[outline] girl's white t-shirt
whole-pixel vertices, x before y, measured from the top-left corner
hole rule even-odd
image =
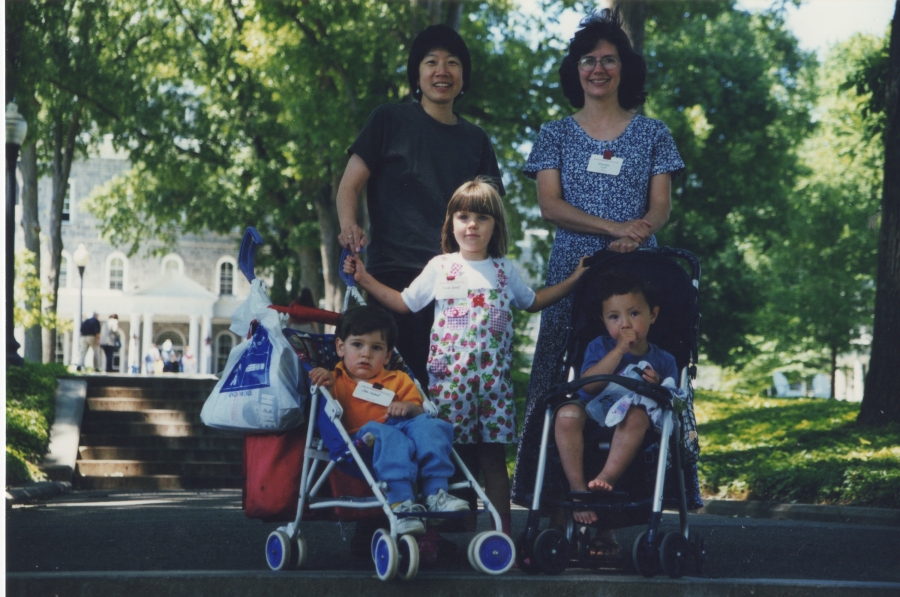
[[[512,298],[511,305],[523,310],[528,308],[534,303],[535,293],[524,281],[511,261],[504,257],[495,260],[491,258],[481,261],[470,261],[463,259],[458,252],[435,257],[428,263],[423,271],[401,294],[402,300],[412,312],[417,312],[424,308],[436,298],[436,291],[439,284],[447,280],[447,274],[454,263],[463,265],[459,275],[464,276],[469,289],[489,288],[494,289],[499,288],[498,275],[498,268],[494,266],[494,261],[500,262],[507,278],[507,283]],[[439,302],[435,307],[436,313],[440,306]]]

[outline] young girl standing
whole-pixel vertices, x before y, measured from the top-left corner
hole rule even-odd
[[[484,476],[485,492],[500,514],[506,534],[510,535],[510,493],[504,445],[516,441],[516,418],[511,379],[513,327],[512,306],[534,313],[569,295],[585,270],[584,259],[569,278],[553,286],[534,291],[526,284],[506,255],[509,239],[504,209],[499,193],[486,179],[477,178],[460,186],[449,201],[442,231],[442,255],[432,259],[420,275],[401,293],[382,284],[369,274],[358,256],[348,256],[343,269],[379,303],[398,313],[417,312],[436,300],[428,361],[429,393],[439,409],[439,416],[454,425],[454,443],[460,446],[477,445],[477,463]]]

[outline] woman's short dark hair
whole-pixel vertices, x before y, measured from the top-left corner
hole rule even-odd
[[[471,77],[471,58],[467,47],[461,36],[453,29],[447,25],[439,24],[427,27],[416,37],[411,46],[407,67],[411,93],[417,100],[421,100],[422,92],[418,89],[419,65],[429,52],[436,49],[442,49],[459,58],[462,64],[463,74],[463,83],[461,92],[468,91]]]
[[[629,39],[622,26],[622,21],[618,10],[604,9],[598,13],[594,12],[579,23],[580,28],[570,41],[568,51],[559,69],[560,78],[563,91],[573,107],[580,108],[584,106],[585,99],[579,76],[578,61],[586,54],[592,51],[600,41],[604,40],[616,46],[621,62],[621,79],[618,91],[618,100],[621,107],[627,110],[631,110],[643,104],[647,95],[644,87],[646,80],[646,64],[642,56],[635,52]]]

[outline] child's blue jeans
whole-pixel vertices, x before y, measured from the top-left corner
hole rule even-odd
[[[386,423],[370,422],[365,425],[355,434],[354,439],[371,432],[376,438],[372,449],[372,466],[377,479],[387,484],[387,500],[392,504],[409,500],[416,501],[412,485],[418,478],[423,495],[430,496],[442,489],[447,491],[449,478],[456,470],[451,458],[453,427],[450,423],[423,414],[410,419],[391,418]]]

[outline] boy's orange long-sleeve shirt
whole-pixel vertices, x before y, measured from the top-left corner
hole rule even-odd
[[[335,381],[332,394],[339,403],[343,409],[342,422],[347,432],[352,435],[368,422],[372,421],[385,422],[387,407],[357,398],[353,397],[357,384],[350,378],[342,362],[337,364],[334,371]],[[367,382],[374,384],[378,384],[395,393],[394,401],[409,402],[422,406],[423,400],[411,378],[403,371],[391,371],[386,369]]]

